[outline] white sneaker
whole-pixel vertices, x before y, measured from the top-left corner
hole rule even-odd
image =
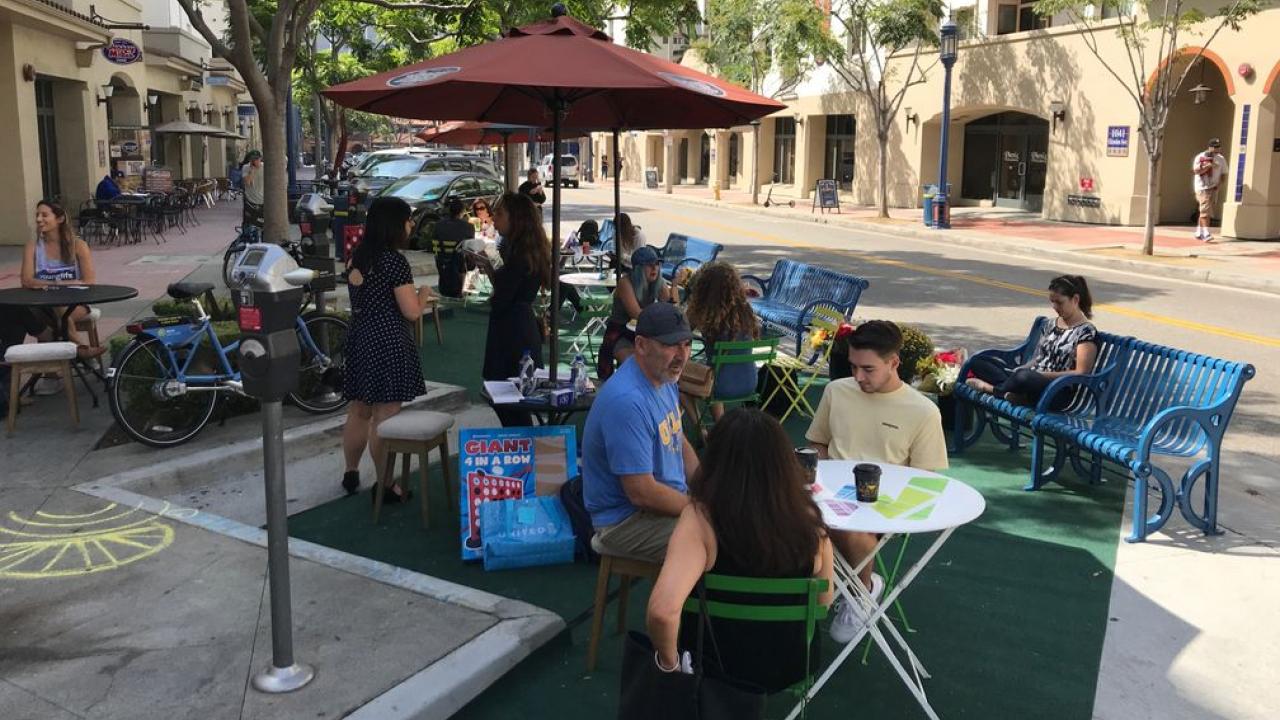
[[[1203,240],[1205,234],[1203,228],[1197,227],[1194,233],[1194,237],[1199,240]]]
[[[848,602],[842,595],[833,603],[832,612],[833,618],[830,628],[830,635],[833,641],[842,645],[848,644],[859,633],[866,622],[865,610]],[[883,579],[877,574],[873,573],[870,594],[873,601],[878,600],[883,593],[884,585]]]
[[[1206,231],[1201,238],[1202,241],[1207,243],[1213,241],[1213,236]]]

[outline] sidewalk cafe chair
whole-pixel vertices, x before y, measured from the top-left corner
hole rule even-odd
[[[618,604],[617,611],[616,634],[621,634],[625,631],[627,607],[630,589],[634,579],[656,579],[661,570],[661,564],[633,558],[607,553],[593,535],[591,542],[592,549],[599,555],[599,567],[593,605],[593,616],[586,662],[587,673],[593,672],[597,662],[599,643],[603,628],[603,618],[608,599],[610,582],[613,575],[619,575],[620,585],[617,597]]]
[[[76,358],[76,344],[69,342],[47,342],[43,343],[29,343],[10,346],[6,351],[3,360],[10,368],[9,404],[7,420],[7,432],[11,437],[14,432],[19,408],[23,374],[60,374],[66,396],[73,425],[79,427],[79,413],[75,392],[71,364]]]
[[[428,303],[414,323],[414,330],[415,346],[421,348],[424,338],[424,318],[430,314],[434,322],[438,345],[443,345],[440,301],[438,297]]]
[[[713,377],[718,377],[723,367],[750,363],[758,367],[770,367],[778,358],[777,350],[780,339],[777,335],[751,340],[717,342],[711,350],[710,364]],[[704,437],[709,430],[703,420],[710,415],[710,410],[703,412],[701,408],[702,403],[741,404],[758,404],[761,397],[754,384],[749,394],[731,397],[718,396],[713,389],[712,396],[695,399],[696,417],[692,418],[694,426],[698,428],[700,436]]]
[[[762,578],[735,576],[708,573],[703,575],[702,582],[707,594],[706,611],[709,618],[757,623],[780,622],[802,624],[805,664],[804,678],[786,690],[801,699],[788,717],[795,717],[797,709],[802,717],[807,707],[807,694],[814,681],[812,662],[812,650],[818,622],[827,617],[828,608],[819,603],[819,595],[828,588],[828,580],[820,578]],[[700,600],[696,593],[686,600],[683,608],[686,615],[700,616]],[[804,603],[776,604],[777,596],[805,597]],[[721,594],[731,597],[733,601],[712,598]]]
[[[448,433],[455,423],[454,415],[424,410],[404,410],[379,424],[376,431],[383,442],[385,475],[389,478],[394,476],[396,455],[402,456],[402,488],[408,492],[411,479],[411,455],[419,455],[421,511],[423,527],[429,529],[428,488],[429,453],[433,449],[439,448],[442,478],[444,483],[447,507],[454,507],[452,489],[454,485],[449,452]],[[385,488],[381,481],[375,481],[373,515],[373,525],[378,524]]]
[[[585,321],[583,325],[571,340],[567,354],[571,359],[579,353],[584,354],[584,360],[589,356],[593,366],[596,362],[595,358],[598,352],[598,347],[602,342],[603,331],[611,311],[611,302],[606,298],[600,298],[584,294],[583,299],[584,310],[577,317]]]
[[[789,404],[778,420],[783,423],[792,412],[798,412],[806,417],[813,417],[816,411],[807,398],[807,392],[824,372],[834,341],[835,332],[846,319],[840,311],[828,306],[817,306],[808,327],[810,339],[818,330],[827,333],[827,341],[822,349],[814,352],[807,359],[779,354],[769,368],[770,374],[775,383],[774,388],[762,404],[767,407],[780,392]]]

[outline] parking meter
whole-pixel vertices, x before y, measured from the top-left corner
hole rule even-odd
[[[296,328],[296,321],[304,293],[302,287],[312,276],[312,271],[301,270],[294,259],[280,246],[265,243],[247,245],[231,272],[229,285],[236,308],[241,335],[239,350],[241,373],[244,391],[265,401],[280,401],[296,387],[300,357]]]
[[[300,689],[314,678],[313,668],[295,662],[293,657],[282,411],[282,400],[297,385],[300,356],[296,326],[305,284],[315,276],[313,271],[301,268],[281,246],[258,242],[247,246],[230,272],[229,282],[241,332],[239,348],[239,366],[244,392],[262,400],[264,474],[272,637],[272,666],[253,677],[252,686],[265,693],[282,693]]]

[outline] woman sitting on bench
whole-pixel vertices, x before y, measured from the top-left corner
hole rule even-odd
[[[972,376],[965,383],[983,393],[993,394],[1019,404],[1031,405],[1036,403],[1052,380],[1066,375],[1091,373],[1094,367],[1098,350],[1096,327],[1089,321],[1092,316],[1092,298],[1085,278],[1079,275],[1060,275],[1049,283],[1049,301],[1056,314],[1056,318],[1046,318],[1041,326],[1039,339],[1030,362],[1011,369],[993,358],[977,357],[970,363]],[[1067,393],[1055,400],[1053,410],[1059,410],[1066,406],[1074,395]]]

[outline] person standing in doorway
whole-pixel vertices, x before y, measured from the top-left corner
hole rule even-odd
[[[602,179],[608,179],[608,161],[607,156],[603,156],[601,162],[601,173]]]
[[[252,225],[262,228],[264,224],[263,212],[265,179],[261,152],[257,150],[251,150],[247,154],[241,169],[243,193],[243,224],[247,226]]]
[[[1193,161],[1193,187],[1198,205],[1198,217],[1195,238],[1209,243],[1212,239],[1209,228],[1219,186],[1226,173],[1227,165],[1225,158],[1219,153],[1220,141],[1216,138],[1211,138],[1205,151],[1198,154]]]

